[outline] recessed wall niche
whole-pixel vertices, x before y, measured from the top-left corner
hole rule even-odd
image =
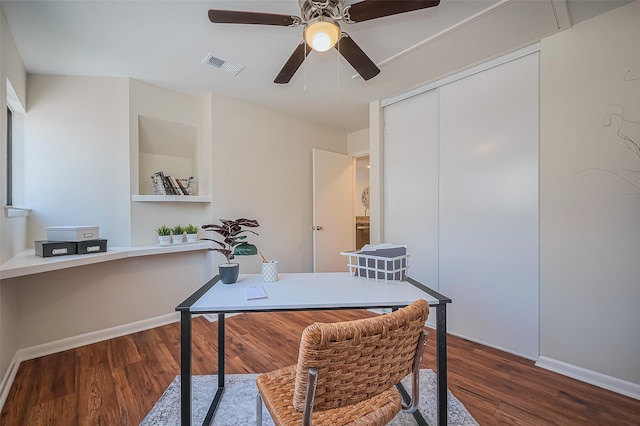
[[[178,178],[196,177],[195,192],[190,195],[198,195],[197,168],[197,149],[198,127],[142,115],[138,115],[139,169],[139,195],[154,195],[154,191],[151,178],[153,174],[162,170],[165,174]]]

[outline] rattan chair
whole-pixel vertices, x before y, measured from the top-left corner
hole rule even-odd
[[[419,397],[418,374],[427,336],[424,326],[430,309],[425,300],[419,300],[390,314],[360,320],[332,323],[314,323],[303,331],[297,364],[257,376],[258,393],[256,407],[256,421],[259,426],[262,422],[262,404],[263,400],[276,425],[384,425],[393,419],[399,411],[412,412],[417,408]],[[403,378],[412,373],[411,405],[404,405],[395,385]]]

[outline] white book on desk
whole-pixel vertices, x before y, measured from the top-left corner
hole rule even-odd
[[[244,290],[246,300],[260,299],[267,298],[267,296],[263,287],[261,286],[252,286],[245,287]]]

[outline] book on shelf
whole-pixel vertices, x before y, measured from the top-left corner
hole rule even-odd
[[[187,195],[196,195],[197,193],[194,177],[190,176],[192,177],[184,178],[180,178],[176,180],[182,185],[186,191]]]
[[[163,176],[163,180],[167,196],[168,195],[176,195],[172,185],[168,177],[163,173],[162,176]]]
[[[177,184],[184,195],[190,195],[188,191],[185,187],[180,179],[176,179]]]
[[[167,176],[167,178],[172,188],[172,190],[174,193],[174,195],[183,195],[178,186],[175,178],[171,176]]]

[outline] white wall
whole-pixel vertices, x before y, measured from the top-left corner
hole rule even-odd
[[[194,172],[199,195],[211,195],[210,165],[207,159],[210,154],[209,143],[205,142],[205,123],[209,123],[209,118],[204,116],[205,99],[183,94],[134,80],[130,80],[129,105],[129,122],[130,128],[129,139],[131,179],[130,188],[132,194],[138,194],[140,186],[150,182],[151,173],[144,173],[145,169],[139,167],[139,116],[165,121],[179,127],[185,127],[195,130],[197,150],[194,163]],[[171,227],[179,224],[183,226],[190,223],[199,226],[205,223],[211,212],[211,203],[195,203],[131,202],[131,245],[136,246],[157,244],[156,228],[164,224]],[[176,172],[165,168],[164,172],[175,176]],[[175,144],[179,145],[182,141],[176,139]],[[188,161],[184,158],[176,158],[184,162]],[[190,143],[188,150],[194,149]]]
[[[6,134],[7,124],[6,120],[7,82],[10,82],[16,96],[16,101],[20,103],[23,110],[26,100],[26,74],[22,61],[17,52],[15,44],[4,14],[0,10],[0,112],[0,165],[0,205],[4,206],[6,199],[6,176],[5,172],[6,156]],[[17,346],[16,325],[16,316],[15,312],[17,295],[14,289],[0,285],[0,377],[5,373],[10,363]],[[12,257],[26,247],[26,217],[7,217],[3,208],[0,212],[0,263],[5,261]],[[18,115],[14,115],[14,140],[19,140],[22,133],[21,119]],[[14,194],[14,199],[21,199],[22,194]],[[21,170],[21,164],[15,164],[14,168]]]
[[[347,144],[348,154],[353,155],[361,155],[369,152],[369,130],[370,129],[366,128],[359,131],[354,132],[347,134]]]
[[[26,73],[20,57],[18,53],[4,13],[0,11],[0,108],[3,112],[0,116],[0,159],[2,166],[2,173],[0,173],[1,202],[3,206],[6,201],[6,177],[4,165],[6,164],[6,133],[7,125],[5,112],[7,104],[7,82],[10,83],[16,96],[16,100],[23,110],[26,104]],[[8,218],[3,210],[0,219],[0,262],[6,261],[24,248],[26,244],[26,238],[24,233],[26,225],[26,217],[16,217]],[[15,113],[13,129],[15,144],[14,152],[21,153],[21,141],[23,129],[21,116]],[[14,205],[18,206],[23,197],[22,187],[18,186],[14,195]],[[22,170],[22,164],[14,164],[14,175]]]
[[[280,272],[311,272],[313,267],[312,248],[312,148],[347,154],[347,133],[322,127],[254,105],[219,95],[212,95],[210,101],[213,145],[211,161],[212,173],[213,215],[211,219],[244,217],[258,220],[260,226],[256,231],[261,235],[249,238],[266,257],[278,259]],[[259,273],[260,261],[257,256],[235,258],[241,263],[241,273]],[[214,262],[221,263],[223,258],[216,252]]]
[[[175,312],[175,307],[209,279],[208,253],[203,251],[138,257],[33,275],[2,281],[2,287],[13,287],[17,295],[17,347],[22,348],[56,341],[62,339],[161,316]]]
[[[541,263],[541,354],[554,366],[557,361],[640,385],[640,263],[637,258],[640,251],[640,158],[636,146],[630,145],[620,136],[625,135],[638,145],[640,138],[640,57],[637,50],[640,39],[640,2],[635,2],[582,23],[569,30],[544,40],[541,47]],[[621,127],[620,117],[627,121]]]
[[[127,79],[117,78],[77,77],[29,75],[28,83],[27,114],[25,122],[25,206],[32,209],[29,219],[28,241],[46,239],[46,227],[57,225],[99,225],[101,238],[106,238],[110,246],[128,246],[130,241],[129,186],[129,107],[128,103],[129,85]]]

